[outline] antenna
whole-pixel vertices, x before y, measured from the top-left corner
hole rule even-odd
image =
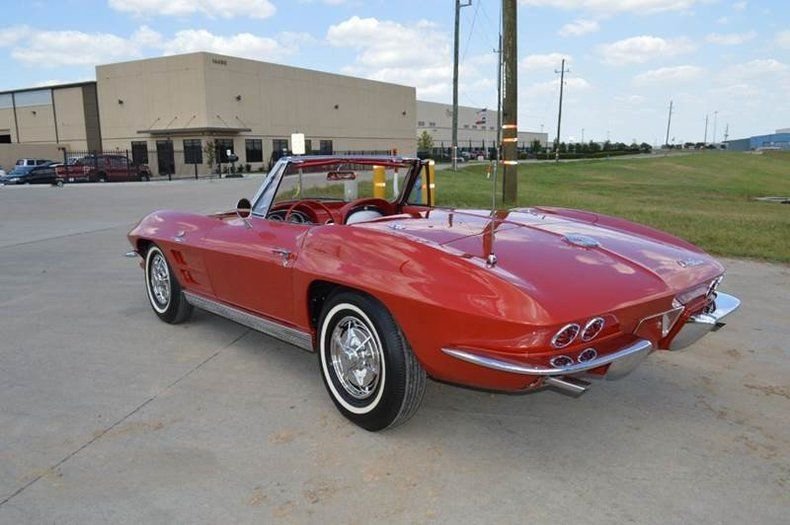
[[[502,35],[500,26],[500,31],[498,45],[498,49],[494,50],[498,57],[497,86],[497,132],[495,148],[495,160],[492,179],[492,198],[491,219],[490,223],[491,227],[491,241],[489,245],[489,252],[486,258],[486,263],[488,267],[496,266],[497,260],[494,250],[495,222],[496,202],[497,176],[500,159],[502,126],[501,124],[502,100]]]

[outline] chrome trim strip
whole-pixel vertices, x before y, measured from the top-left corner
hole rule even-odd
[[[138,253],[135,251],[129,251],[124,254],[124,257],[130,258],[134,258],[138,256]]]
[[[308,351],[313,352],[312,336],[310,333],[286,326],[279,323],[222,303],[185,291],[184,295],[189,303],[197,307],[281,340]]]
[[[668,348],[671,350],[681,350],[693,344],[711,331],[715,331],[724,326],[723,319],[739,308],[741,301],[737,298],[731,295],[719,292],[715,292],[716,296],[714,301],[715,307],[714,311],[707,313],[701,313],[690,317],[671,341]]]
[[[500,371],[525,375],[556,376],[578,373],[593,369],[639,353],[648,353],[653,347],[649,340],[639,339],[633,343],[613,353],[605,355],[589,361],[558,368],[553,368],[539,365],[529,366],[502,359],[493,358],[476,354],[471,351],[454,348],[442,348],[442,352],[453,357],[470,363]]]

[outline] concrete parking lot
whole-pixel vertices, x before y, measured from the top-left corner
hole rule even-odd
[[[186,325],[171,326],[158,321],[147,303],[138,261],[121,257],[129,248],[124,236],[138,218],[152,209],[167,207],[206,212],[232,208],[239,197],[252,195],[261,178],[47,187],[0,188],[0,496],[0,523],[168,523],[309,522],[332,523],[402,522],[513,523],[786,523],[790,512],[790,316],[790,267],[726,259],[729,274],[723,286],[745,302],[726,327],[683,353],[656,353],[626,379],[598,384],[578,400],[553,391],[521,395],[495,395],[430,382],[421,410],[404,427],[374,435],[349,424],[336,412],[321,383],[315,356],[201,311]]]

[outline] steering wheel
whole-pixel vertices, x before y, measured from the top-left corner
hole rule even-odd
[[[341,208],[340,213],[342,220],[342,224],[346,224],[349,217],[351,215],[355,212],[368,207],[373,208],[378,211],[383,215],[387,215],[391,213],[393,207],[391,203],[381,198],[361,198],[347,204]]]
[[[300,200],[295,202],[290,206],[288,208],[284,218],[284,222],[288,222],[291,215],[295,208],[302,206],[310,210],[311,214],[313,214],[316,219],[316,223],[318,223],[318,218],[311,206],[315,205],[323,209],[329,216],[331,221],[335,219],[330,209],[325,205],[319,201],[311,200]]]

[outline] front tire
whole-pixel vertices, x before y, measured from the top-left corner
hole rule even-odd
[[[160,319],[171,324],[176,324],[186,321],[192,313],[192,305],[187,302],[180,285],[161,249],[153,243],[145,254],[145,281],[147,294],[151,307]]]
[[[425,390],[426,374],[412,352],[403,334],[386,308],[377,301],[367,296],[352,292],[340,292],[329,298],[323,310],[319,324],[319,360],[323,381],[336,407],[348,419],[368,431],[377,431],[394,427],[408,420],[418,410]]]

